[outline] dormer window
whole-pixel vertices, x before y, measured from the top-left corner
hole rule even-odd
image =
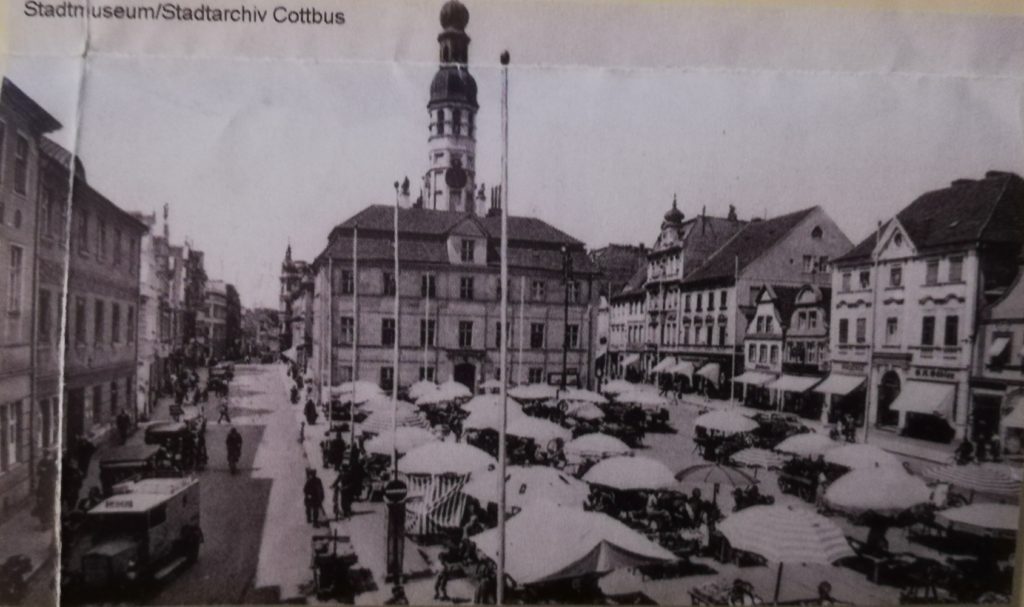
[[[462,239],[460,243],[460,257],[462,262],[466,263],[470,263],[474,262],[475,254],[475,242],[470,239]]]
[[[899,232],[897,232],[894,237],[894,242],[896,246],[902,246],[903,240],[902,234]]]
[[[812,239],[816,240],[820,240],[823,236],[823,231],[820,226],[815,226],[812,231],[811,234]]]

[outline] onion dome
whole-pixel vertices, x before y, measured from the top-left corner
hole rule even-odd
[[[457,0],[450,0],[443,5],[440,14],[440,24],[445,29],[454,29],[464,31],[469,21],[469,14],[468,10],[462,3]]]
[[[431,83],[429,107],[442,104],[455,103],[468,104],[474,108],[478,108],[477,97],[477,85],[472,75],[463,67],[455,65],[445,65],[440,68]]]
[[[677,224],[682,223],[684,219],[684,214],[678,210],[676,197],[674,195],[672,207],[664,216],[664,220],[666,223]]]

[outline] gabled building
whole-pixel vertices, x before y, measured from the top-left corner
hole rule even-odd
[[[849,383],[867,380],[868,426],[943,443],[978,431],[993,432],[995,416],[974,416],[970,406],[969,385],[981,308],[1003,294],[1015,278],[1017,266],[1006,260],[1016,259],[1024,240],[1024,181],[1015,174],[991,171],[979,180],[959,179],[946,188],[927,193],[919,197],[852,250],[835,261],[833,277],[833,325],[831,337],[833,372],[850,378]]]

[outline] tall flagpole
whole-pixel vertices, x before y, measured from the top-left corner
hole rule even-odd
[[[429,329],[430,313],[430,281],[433,275],[427,274],[426,277],[427,282],[425,292],[424,326],[423,333],[424,342],[423,345],[423,380],[428,380],[428,347],[430,343],[430,333]]]
[[[352,254],[353,308],[352,366],[352,372],[350,378],[352,385],[352,395],[350,405],[350,447],[355,445],[355,408],[356,390],[358,378],[358,348],[359,326],[358,297],[358,255],[357,251],[358,243],[358,228],[353,226]]]
[[[328,320],[327,337],[326,357],[321,356],[321,391],[326,382],[327,388],[327,393],[326,404],[328,408],[328,413],[330,412],[331,394],[331,389],[333,382],[333,330],[334,308],[333,304],[334,290],[333,256],[329,256],[328,261],[327,302],[328,307],[326,316]],[[321,405],[325,400],[321,394]],[[323,369],[324,365],[324,361],[326,361],[326,370]],[[326,375],[327,382],[323,381]]]
[[[525,302],[525,276],[521,276],[520,294],[519,317],[518,350],[517,375],[517,383],[522,386],[523,380],[522,374],[523,366],[523,354],[524,344],[525,322],[524,318]]]
[[[506,332],[506,338],[500,340],[500,390],[502,406],[502,421],[499,435],[498,520],[499,540],[496,585],[496,603],[500,605],[504,604],[504,591],[506,548],[505,526],[506,512],[506,435],[508,416],[507,402],[508,380],[507,356],[508,352],[508,341]],[[502,93],[501,116],[502,125],[501,210],[501,250],[500,254],[501,272],[501,331],[506,331],[508,319],[508,236],[507,231],[508,213],[508,68],[510,57],[508,51],[504,51],[500,58],[502,66]]]
[[[739,343],[738,336],[738,304],[737,295],[739,291],[738,286],[738,278],[739,270],[738,255],[735,256],[734,273],[734,294],[733,299],[736,306],[736,313],[732,315],[735,320],[732,339],[734,343],[732,345],[730,388],[730,405],[735,399],[736,356],[737,358],[736,348]]]
[[[395,187],[396,195],[394,217],[394,324],[393,357],[392,398],[392,478],[397,480],[397,462],[398,458],[397,445],[397,418],[399,371],[399,338],[400,334],[399,317],[399,237],[399,182],[395,181]]]

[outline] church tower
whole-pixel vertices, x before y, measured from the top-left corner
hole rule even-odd
[[[478,208],[475,192],[475,136],[477,104],[477,84],[467,68],[470,37],[464,32],[469,20],[469,11],[457,0],[450,0],[441,8],[440,21],[443,30],[438,36],[440,56],[439,68],[431,84],[429,102],[427,107],[429,115],[429,168],[424,179],[423,205],[427,208],[477,214],[483,214],[487,209]]]

